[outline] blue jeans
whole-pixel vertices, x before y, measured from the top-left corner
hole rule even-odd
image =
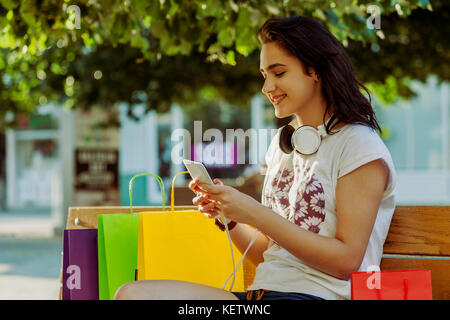
[[[291,292],[286,292],[272,291],[262,289],[256,290],[245,292],[231,292],[240,300],[325,300],[319,297],[307,294]]]

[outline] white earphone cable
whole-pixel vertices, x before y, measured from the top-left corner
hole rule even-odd
[[[233,271],[230,275],[225,281],[221,289],[225,289],[226,285],[231,277],[234,277],[231,284],[229,290],[231,292],[234,285],[236,274],[242,264],[247,253],[258,237],[261,232],[257,229],[254,230],[253,236],[236,267],[234,258],[232,242],[227,223],[226,219],[221,215],[221,217],[225,226],[231,250],[232,259],[233,263]],[[264,197],[264,190],[265,192],[266,185],[269,179],[269,173],[270,171],[268,167],[266,174],[266,177],[263,186],[262,193]],[[286,163],[284,163],[284,166],[278,178],[281,176],[286,166]],[[273,152],[271,166],[275,157],[275,152]],[[283,153],[282,158],[282,162],[284,162],[285,155]]]
[[[220,216],[225,227],[227,236],[229,243],[231,252],[231,256],[232,260],[233,270],[232,274],[233,278],[230,288],[230,293],[234,284],[237,270],[236,267],[234,258],[234,254],[232,242],[229,229],[228,228],[228,223],[225,217],[221,214],[220,215]],[[222,287],[223,290],[225,286],[231,276],[232,275],[230,275]]]
[[[231,293],[234,284],[235,278],[235,273],[238,271],[242,264],[246,255],[250,248],[256,240],[257,239],[260,232],[259,230],[255,229],[253,235],[253,237],[249,244],[247,248],[244,252],[236,267],[235,267],[233,271],[230,275],[225,281],[222,287],[222,289],[225,289],[225,287],[231,277],[233,276],[233,280],[230,286],[229,290]]]

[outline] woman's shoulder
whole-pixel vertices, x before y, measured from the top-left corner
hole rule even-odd
[[[372,153],[376,152],[381,153],[389,153],[388,149],[378,133],[378,131],[366,125],[355,123],[357,124],[346,124],[339,129],[340,135],[339,133],[340,139],[338,139],[344,149],[351,149],[359,151],[365,150]]]
[[[352,134],[369,134],[369,135],[378,133],[377,132],[377,131],[371,127],[367,125],[358,123],[343,123],[337,126],[337,130],[340,131],[345,132],[347,135]],[[335,130],[334,128],[333,131]]]
[[[390,192],[395,184],[396,178],[395,168],[392,157],[389,150],[376,130],[366,125],[358,124],[350,124],[343,127],[341,133],[343,138],[337,143],[341,143],[341,146],[338,150],[338,155],[335,160],[337,165],[338,171],[337,178],[341,177],[365,164],[378,159],[382,159],[387,165],[390,171],[389,180],[389,184],[390,186],[386,192]]]
[[[363,124],[355,123],[350,124],[345,124],[341,127],[336,130],[341,133],[342,137],[346,139],[352,139],[365,140],[369,139],[371,140],[382,141],[378,131],[373,128]]]

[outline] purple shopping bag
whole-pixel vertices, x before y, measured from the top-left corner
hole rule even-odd
[[[72,230],[64,230],[63,251],[63,277],[62,300],[98,300],[98,250],[97,229],[74,229]]]

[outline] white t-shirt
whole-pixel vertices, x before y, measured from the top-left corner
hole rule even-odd
[[[335,237],[337,223],[335,191],[338,179],[365,164],[382,158],[389,168],[389,181],[383,196],[365,254],[359,271],[366,271],[369,266],[379,266],[385,241],[395,207],[395,190],[396,178],[395,169],[389,151],[375,130],[367,126],[356,124],[348,124],[338,129],[332,129],[339,132],[324,137],[317,152],[309,156],[303,156],[294,151],[288,155],[284,154],[279,147],[280,128],[272,140],[266,155],[267,170],[261,203],[301,227],[324,236]],[[341,280],[310,267],[270,239],[268,249],[263,253],[264,261],[258,265],[253,283],[247,290],[263,289],[286,292],[294,292],[310,294],[326,299],[350,299],[350,281]],[[324,131],[324,124],[318,128]]]

